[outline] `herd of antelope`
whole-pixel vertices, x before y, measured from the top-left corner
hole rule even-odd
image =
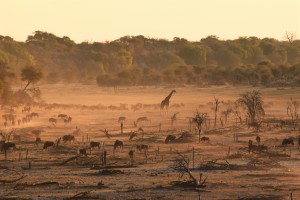
[[[31,122],[34,118],[38,118],[39,114],[35,112],[32,112],[32,108],[29,106],[25,106],[22,110],[22,115],[24,116],[18,118],[15,113],[13,108],[9,109],[8,113],[1,115],[4,120],[3,126],[6,127],[11,124],[12,128],[17,128],[16,126]],[[77,126],[76,129],[72,134],[63,135],[54,141],[45,141],[43,142],[40,136],[42,131],[40,129],[32,130],[32,134],[36,136],[35,141],[33,141],[37,146],[41,143],[43,143],[43,149],[47,149],[51,147],[55,147],[59,145],[62,140],[66,144],[75,141],[80,131],[80,130]],[[143,128],[138,124],[152,121],[147,117],[140,117],[133,121],[133,124],[135,128],[139,127],[137,131],[133,131],[129,132],[129,141],[132,141],[140,135],[144,136],[144,132]],[[57,116],[53,116],[48,119],[48,122],[55,127],[57,123],[62,122],[68,124],[72,122],[72,117],[66,114],[58,114]],[[189,137],[190,133],[184,130],[178,138],[174,134],[167,135],[164,141],[165,144],[174,143],[182,141],[182,139]],[[256,138],[257,145],[255,145],[251,139],[248,143],[248,148],[249,152],[260,151],[266,151],[268,147],[260,144],[261,139],[258,135]],[[6,151],[17,148],[17,144],[11,141],[3,136],[0,142],[0,146],[1,152]],[[89,146],[90,147],[80,148],[78,152],[80,156],[81,155],[87,156],[87,149],[93,150],[92,149],[97,147],[99,150],[101,147],[101,143],[97,141],[90,141]],[[144,144],[140,143],[135,145],[135,149],[141,152],[147,152],[149,148],[148,144]],[[124,142],[118,139],[112,144],[114,153],[117,148],[123,149]],[[286,138],[282,140],[281,146],[294,145],[294,138]],[[117,121],[121,126],[122,132],[123,134],[123,123],[128,119],[122,115]],[[62,108],[60,105],[43,105],[39,107],[44,107],[45,110],[49,110],[55,107]],[[202,142],[211,143],[210,138],[206,136],[202,136],[200,140]],[[248,124],[248,129],[252,126],[258,130],[262,123]],[[133,106],[132,110],[136,110],[140,108],[143,108],[143,104],[138,104]],[[135,152],[131,147],[128,153],[129,157],[132,158]],[[107,138],[110,138],[111,136],[105,128],[104,132]],[[281,128],[286,125],[284,121],[281,120],[279,125]],[[120,108],[127,109],[126,104],[120,104]],[[155,104],[151,105],[147,106],[155,108],[158,106]],[[297,144],[300,145],[300,138],[298,138]],[[178,106],[184,106],[184,104],[175,104]],[[18,137],[14,134],[14,138]],[[109,109],[115,109],[114,107]]]

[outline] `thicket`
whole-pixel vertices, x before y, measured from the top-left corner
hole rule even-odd
[[[100,86],[139,85],[180,84],[213,85],[231,84],[236,85],[252,85],[279,86],[300,85],[300,40],[293,40],[279,41],[271,38],[243,37],[233,40],[221,40],[214,36],[209,36],[198,41],[189,41],[183,38],[176,37],[171,41],[163,39],[148,38],[143,36],[126,36],[113,41],[102,42],[88,42],[76,43],[68,37],[59,37],[47,32],[36,31],[33,35],[28,36],[26,42],[18,42],[7,36],[0,36],[0,79],[0,95],[8,92],[8,82],[16,83],[20,80],[13,77],[21,77],[21,70],[28,66],[33,66],[43,73],[43,82],[51,83],[64,82],[70,83],[77,82],[88,84],[95,84],[95,81]],[[9,72],[6,67],[10,68]]]

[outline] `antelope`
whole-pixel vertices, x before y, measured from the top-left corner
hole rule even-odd
[[[65,114],[59,114],[58,117],[62,118],[66,118],[69,117]]]
[[[3,150],[6,151],[10,148],[16,149],[16,147],[15,143],[11,142],[4,142],[2,145],[1,149],[1,153]]]
[[[53,124],[56,124],[57,122],[58,121],[54,118],[49,118],[49,122]]]
[[[255,151],[259,152],[261,151],[265,151],[269,148],[268,147],[263,145],[260,145],[256,146],[258,145],[253,145],[253,141],[251,140],[249,140],[248,143],[248,147],[249,153]]]
[[[260,144],[261,139],[260,136],[256,136],[256,141],[258,144],[259,146]]]
[[[63,137],[63,141],[66,142],[70,142],[75,140],[75,137],[72,135],[64,135]]]
[[[71,123],[72,119],[70,116],[68,118],[64,119],[64,123]]]
[[[44,144],[43,149],[47,149],[47,148],[52,146],[53,148],[55,146],[54,142],[50,141],[46,141]]]
[[[209,137],[202,136],[204,137],[201,137],[200,141],[203,142],[208,142],[209,144],[210,140]]]
[[[141,145],[136,145],[137,151],[138,149],[141,153],[142,150],[147,151],[148,151],[148,145],[140,144]]]
[[[114,150],[118,147],[121,149],[123,149],[123,142],[119,140],[116,140],[114,144]]]
[[[142,122],[151,121],[146,117],[139,117],[136,121],[136,123]]]
[[[132,132],[131,131],[129,140],[131,140],[135,137],[137,137],[137,133],[136,132]]]
[[[285,146],[289,144],[294,145],[294,143],[293,138],[287,138],[282,141],[282,145]]]
[[[165,142],[166,144],[175,140],[176,140],[176,136],[172,135],[168,135],[165,140]]]
[[[95,147],[98,147],[99,150],[100,146],[100,142],[96,142],[92,141],[91,143],[90,141],[90,147],[91,149]]]
[[[34,112],[33,111],[30,115],[32,116],[30,117],[39,117],[39,114]]]
[[[82,148],[84,149],[80,149],[79,152],[80,155],[83,155],[87,157],[87,154],[86,149]]]
[[[35,141],[35,143],[38,147],[38,144],[42,142],[41,138],[37,137]]]
[[[133,161],[134,154],[134,150],[130,150],[128,154],[130,158],[131,161]]]

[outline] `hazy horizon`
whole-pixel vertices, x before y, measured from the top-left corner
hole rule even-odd
[[[260,38],[268,37],[283,40],[286,32],[295,33],[298,37],[300,33],[300,20],[299,9],[300,3],[296,0],[290,0],[284,1],[280,0],[274,1],[269,0],[261,1],[256,0],[250,2],[235,0],[219,1],[221,0],[204,1],[188,0],[183,2],[166,0],[162,2],[157,0],[149,1],[143,1],[133,0],[129,1],[113,0],[104,0],[100,1],[92,0],[87,1],[73,0],[46,0],[42,1],[36,0],[19,1],[15,0],[5,0],[1,2],[3,11],[0,14],[3,19],[10,19],[0,21],[1,28],[0,35],[6,35],[11,37],[18,41],[25,41],[28,35],[32,35],[33,31],[43,31],[52,33],[60,37],[67,36],[79,44],[81,41],[98,42],[111,41],[127,35],[144,35],[145,37],[166,39],[171,40],[175,37],[180,37],[192,41],[197,41],[210,35],[215,35],[224,40],[236,39],[240,37],[247,37],[254,36]]]

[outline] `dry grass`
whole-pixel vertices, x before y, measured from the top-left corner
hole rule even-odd
[[[198,135],[194,134],[184,142],[165,144],[164,140],[168,134],[180,136],[181,131],[190,129],[188,120],[196,110],[209,113],[212,119],[211,108],[208,103],[213,101],[214,95],[224,101],[233,101],[237,99],[239,94],[253,88],[241,87],[232,88],[228,87],[194,88],[190,87],[176,88],[177,93],[172,97],[170,106],[175,105],[181,105],[171,107],[168,113],[160,113],[156,106],[173,88],[150,88],[146,87],[128,88],[120,88],[116,93],[110,88],[100,88],[93,86],[71,85],[67,86],[59,85],[41,85],[44,100],[52,105],[52,109],[35,107],[31,111],[39,113],[39,117],[33,119],[30,123],[0,128],[7,131],[15,127],[22,140],[16,141],[17,151],[8,151],[8,160],[4,162],[4,154],[0,153],[0,167],[1,177],[9,179],[17,178],[19,174],[7,174],[4,170],[13,169],[27,176],[17,182],[0,185],[0,198],[30,199],[34,198],[49,199],[57,198],[62,199],[68,198],[79,199],[97,198],[102,199],[198,199],[199,195],[204,199],[288,199],[291,190],[295,199],[300,198],[300,184],[299,180],[300,168],[300,160],[299,147],[280,147],[283,138],[299,136],[299,131],[287,127],[281,128],[263,126],[259,133],[244,125],[242,126],[231,116],[225,126],[221,128],[220,120],[217,121],[217,129],[213,130],[213,121],[209,129],[204,127],[202,135],[211,138],[209,143],[198,143]],[[286,103],[291,96],[296,99],[300,98],[299,88],[287,88],[281,91],[274,88],[260,88],[267,106],[266,112],[270,118],[286,118]],[[194,147],[195,159],[193,174],[197,175],[201,172],[208,177],[205,190],[199,191],[191,187],[186,187],[180,183],[188,181],[188,176],[178,177],[178,172],[170,168],[178,151],[190,158],[190,167],[192,167],[192,153]],[[61,142],[58,148],[50,148],[44,151],[41,143],[38,147],[34,144],[35,138],[31,131],[38,128],[43,130],[40,136],[43,141],[54,141],[63,135],[72,134],[76,127],[80,127],[80,132],[75,136],[76,141],[67,143]],[[247,152],[247,143],[249,139],[254,141],[257,134],[262,138],[261,143],[269,147],[268,153],[260,154]],[[62,113],[69,115],[73,118],[72,123],[66,124],[56,116]],[[116,139],[124,142],[124,149],[117,149],[113,154],[113,144]],[[136,149],[136,145],[142,143],[150,146],[147,154]],[[124,129],[125,134],[120,134],[120,126],[118,122],[119,116],[125,116]],[[103,167],[100,155],[104,148],[107,152],[107,166]],[[101,142],[101,149],[95,148],[89,151],[89,141]],[[140,117],[148,117],[150,121],[142,122],[135,128],[133,121]],[[77,156],[81,148],[87,148],[88,156]],[[47,122],[50,117],[58,118],[58,122],[55,126]],[[136,130],[138,136],[129,142],[129,133]],[[148,105],[133,111],[130,106],[140,104]],[[171,124],[171,117],[175,112],[179,112],[173,126]],[[134,150],[134,159],[132,164],[128,154],[129,150]],[[218,159],[227,159],[229,167],[223,162],[210,163]],[[18,117],[24,116],[21,107],[15,110]],[[108,129],[111,139],[105,136],[103,129]],[[235,143],[233,137],[234,133],[239,137]],[[138,132],[139,127],[143,127],[144,133]],[[31,169],[28,169],[28,161],[31,161]],[[63,163],[72,157],[77,157],[67,162]],[[206,166],[204,173],[200,167]],[[161,122],[161,132],[158,131]],[[6,111],[2,110],[1,115]]]

